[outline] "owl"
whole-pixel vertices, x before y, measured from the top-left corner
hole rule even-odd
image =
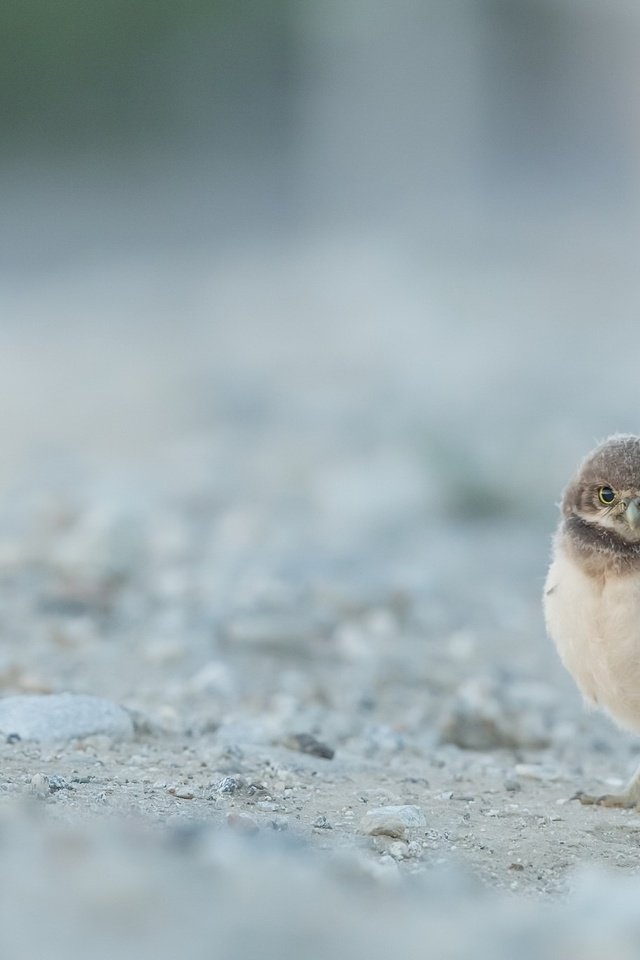
[[[640,436],[616,435],[606,440],[587,456],[564,491],[561,506],[561,518],[553,543],[552,558],[545,584],[543,602],[547,630],[556,646],[561,659],[588,703],[603,710],[621,727],[640,733]],[[576,795],[581,802],[640,809],[640,768],[622,793],[598,796],[582,793]]]

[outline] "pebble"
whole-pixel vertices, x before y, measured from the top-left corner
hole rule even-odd
[[[229,827],[241,833],[248,834],[254,834],[258,832],[259,828],[255,820],[247,815],[232,812],[227,815],[227,823]]]
[[[226,776],[219,781],[215,786],[216,792],[221,795],[232,795],[242,790],[246,786],[246,782],[243,777]]]
[[[515,774],[522,778],[546,782],[554,782],[562,779],[562,774],[554,768],[540,764],[531,764],[521,763],[515,765],[514,770]]]
[[[302,642],[312,639],[316,632],[308,618],[276,616],[247,615],[235,619],[228,623],[226,630],[226,639],[233,644],[243,644],[250,648],[265,648],[279,650],[283,649],[298,648]]]
[[[194,799],[195,795],[193,791],[189,788],[185,786],[176,786],[169,788],[168,793],[174,796],[179,799],[183,799],[188,800]]]
[[[61,776],[57,775],[53,775],[48,777],[48,783],[50,792],[53,793],[65,789],[72,789],[65,779]]]
[[[37,796],[44,797],[50,793],[49,780],[47,776],[41,773],[37,773],[32,776],[30,782],[30,788]]]
[[[303,753],[327,759],[333,759],[335,753],[334,749],[322,742],[312,735],[307,733],[298,733],[290,736],[284,739],[283,744],[288,748]]]
[[[312,824],[313,828],[318,829],[331,830],[333,829],[332,825],[329,821],[326,816],[320,814]]]
[[[516,792],[521,791],[522,787],[518,780],[512,779],[506,779],[504,782],[504,787],[506,791],[511,792]]]
[[[403,840],[397,839],[390,844],[388,848],[388,853],[396,860],[401,860],[406,859],[409,855],[409,846],[407,842]]]
[[[369,810],[360,821],[360,830],[364,833],[371,836],[383,835],[401,839],[405,837],[408,830],[426,826],[426,819],[420,807],[413,805],[390,805]]]
[[[550,743],[550,734],[545,720],[549,712],[545,698],[546,689],[529,683],[507,683],[500,677],[475,677],[461,685],[440,720],[439,731],[442,742],[473,750],[487,750],[499,748],[544,747]]]
[[[21,739],[41,742],[68,740],[87,737],[96,734],[104,734],[114,738],[127,738],[133,735],[133,723],[130,716],[123,708],[108,700],[92,696],[65,693],[61,694],[12,696],[0,699],[0,729],[6,738],[16,735]]]
[[[43,797],[57,792],[63,790],[73,790],[72,784],[63,777],[59,775],[51,775],[49,776],[39,773],[32,776],[30,782],[30,788],[38,796]]]

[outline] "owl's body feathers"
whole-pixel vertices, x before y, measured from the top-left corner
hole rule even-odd
[[[619,434],[604,442],[587,457],[566,489],[562,501],[562,518],[554,540],[552,560],[544,589],[544,613],[548,632],[555,643],[563,663],[574,678],[587,702],[603,709],[621,726],[640,733],[640,437]],[[640,770],[622,795],[599,798],[581,795],[583,802],[602,802],[607,805],[640,806]]]
[[[545,586],[545,616],[548,631],[555,643],[563,663],[575,680],[586,701],[605,710],[622,726],[640,732],[640,571],[620,574],[604,567],[599,575],[592,572],[594,564],[583,564],[567,544],[562,532],[558,535],[554,548],[554,555]]]

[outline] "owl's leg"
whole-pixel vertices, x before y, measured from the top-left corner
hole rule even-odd
[[[627,809],[636,809],[640,812],[640,766],[624,790],[618,794],[605,794],[600,796],[587,794],[580,791],[574,795],[573,799],[579,800],[581,804],[590,805],[596,805]]]

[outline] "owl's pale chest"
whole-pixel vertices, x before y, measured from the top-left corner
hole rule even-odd
[[[548,632],[555,643],[562,661],[574,678],[585,698],[604,709],[622,726],[640,731],[640,574],[603,574],[600,578],[587,575],[565,550],[560,539],[557,543],[545,586],[544,597],[545,618]]]

